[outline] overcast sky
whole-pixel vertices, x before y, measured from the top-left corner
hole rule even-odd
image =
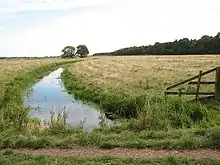
[[[67,45],[71,45],[76,46],[80,44],[86,44],[91,53],[112,51],[123,47],[144,45],[153,44],[157,42],[171,41],[185,37],[192,39],[200,37],[205,34],[214,36],[220,31],[220,0],[0,0],[0,56],[47,56],[60,55],[63,47]]]

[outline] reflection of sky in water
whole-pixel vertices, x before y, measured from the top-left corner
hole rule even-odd
[[[31,116],[37,117],[43,119],[50,120],[50,114],[51,110],[53,110],[57,112],[60,112],[65,106],[65,110],[67,110],[68,114],[68,118],[67,123],[75,126],[79,125],[80,121],[86,119],[84,126],[85,129],[89,129],[98,127],[98,126],[100,111],[94,108],[79,101],[74,99],[73,96],[68,95],[65,91],[64,86],[59,77],[63,70],[64,69],[60,68],[47,76],[33,86],[33,91],[31,95],[30,95],[28,99],[25,99],[25,105],[29,105],[33,107],[37,107],[39,104],[40,110],[32,111],[30,113]]]

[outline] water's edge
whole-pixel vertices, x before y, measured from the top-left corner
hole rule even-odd
[[[32,91],[30,95],[24,99],[24,104],[27,106],[36,107],[40,107],[40,110],[31,110],[29,114],[32,117],[36,117],[40,119],[50,121],[51,117],[51,111],[58,113],[64,110],[68,112],[67,124],[70,126],[79,126],[83,124],[83,128],[86,130],[94,129],[99,127],[99,123],[101,119],[103,120],[104,115],[97,106],[94,106],[90,104],[86,104],[79,100],[75,99],[73,95],[68,94],[60,77],[63,71],[63,68],[59,68],[44,77],[39,81],[35,83],[32,87]],[[108,121],[104,116],[104,120]]]

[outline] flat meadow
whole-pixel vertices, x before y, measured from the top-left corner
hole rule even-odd
[[[220,66],[220,56],[216,55],[197,55],[192,56],[188,55],[178,56],[169,56],[166,55],[162,56],[126,56],[104,57],[99,57],[95,60],[89,60],[74,64],[70,67],[70,71],[75,74],[80,75],[92,83],[102,86],[119,90],[132,95],[137,94],[143,93],[158,94],[163,94],[165,87],[196,75],[198,75],[200,70],[205,71],[211,69],[215,67]],[[203,80],[214,80],[214,74],[208,74],[210,75],[204,76]],[[213,86],[209,86],[209,89],[203,89],[206,90],[213,90]]]

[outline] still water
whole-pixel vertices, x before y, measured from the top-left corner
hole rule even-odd
[[[39,110],[31,110],[29,114],[33,117],[36,117],[41,119],[50,121],[51,115],[51,109],[55,112],[60,113],[64,108],[68,113],[67,124],[73,126],[79,126],[81,121],[85,121],[83,128],[86,130],[88,130],[99,127],[99,121],[100,121],[99,117],[101,114],[101,110],[96,107],[88,104],[84,104],[84,103],[74,98],[74,96],[68,94],[60,78],[61,73],[64,71],[61,67],[53,72],[46,76],[32,87],[32,91],[30,95],[25,98],[25,105],[33,107],[39,107]],[[105,118],[106,122],[109,121]]]

